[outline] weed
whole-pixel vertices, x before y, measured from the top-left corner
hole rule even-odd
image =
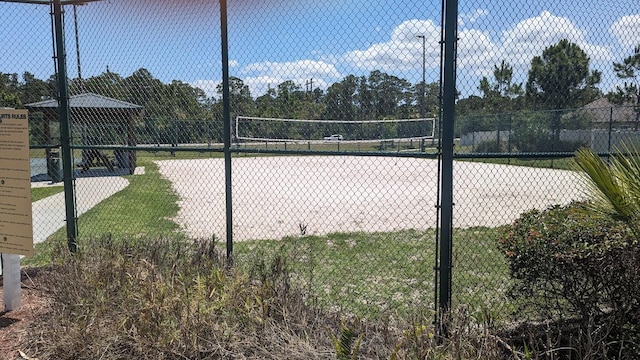
[[[359,350],[364,334],[356,334],[355,330],[347,324],[345,319],[342,319],[338,334],[333,334],[329,328],[325,328],[332,341],[338,360],[354,360],[358,358]]]

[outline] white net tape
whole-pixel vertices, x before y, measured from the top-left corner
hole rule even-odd
[[[436,118],[370,120],[356,120],[352,121],[334,120],[287,119],[239,116],[235,119],[234,136],[235,141],[287,142],[292,143],[321,143],[335,141],[348,142],[415,141],[423,139],[434,139],[436,129]]]

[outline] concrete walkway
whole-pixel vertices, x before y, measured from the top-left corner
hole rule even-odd
[[[33,217],[33,242],[36,244],[44,241],[55,232],[66,225],[66,214],[64,196],[64,191],[32,203]],[[102,201],[127,187],[129,183],[127,179],[117,176],[109,176],[107,177],[84,177],[76,179],[76,196],[77,216],[81,215]],[[31,187],[56,186],[61,186],[62,183],[53,184],[49,182],[34,182]]]

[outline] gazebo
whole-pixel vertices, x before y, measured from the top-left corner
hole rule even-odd
[[[130,146],[136,146],[135,122],[142,114],[144,110],[142,106],[92,93],[84,93],[69,97],[70,111],[70,122],[73,130],[74,142],[89,146],[119,145]],[[50,127],[51,122],[59,122],[58,115],[58,101],[54,99],[27,104],[24,106],[31,112],[42,112],[44,116],[44,139],[46,144],[52,144],[51,132]],[[117,167],[129,169],[129,173],[133,175],[136,165],[136,155],[134,150],[114,150],[114,162]],[[98,162],[106,157],[99,151],[95,150],[83,151],[83,166],[85,170],[91,160],[87,158],[87,154],[102,154],[98,158]],[[47,148],[47,159],[48,169],[50,169],[51,159],[51,151]],[[112,164],[103,161],[104,165],[112,171]]]

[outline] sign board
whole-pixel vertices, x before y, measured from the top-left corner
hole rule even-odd
[[[0,252],[4,253],[31,256],[33,255],[33,235],[32,220],[29,141],[28,120],[28,110],[0,109]]]

